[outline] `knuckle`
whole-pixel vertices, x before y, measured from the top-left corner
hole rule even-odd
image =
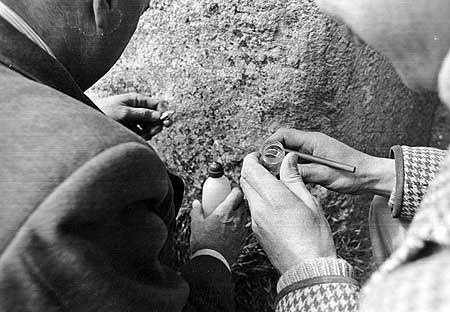
[[[278,133],[282,134],[286,133],[290,131],[290,129],[286,127],[280,127],[282,128],[278,129],[276,133]]]
[[[282,139],[283,138],[289,137],[296,133],[298,130],[293,129],[291,128],[283,127],[278,130],[278,137]]]
[[[168,108],[168,102],[165,100],[161,100],[163,101],[158,101],[158,104],[157,109],[161,111],[166,111]]]
[[[117,109],[116,114],[119,120],[129,120],[132,116],[132,111],[131,109],[127,107],[122,107],[122,106]]]

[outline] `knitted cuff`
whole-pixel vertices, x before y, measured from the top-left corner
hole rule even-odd
[[[346,260],[329,257],[324,258],[318,258],[306,260],[302,263],[294,266],[283,274],[277,284],[277,291],[278,293],[283,289],[295,283],[308,279],[326,276],[339,276],[353,278],[354,274],[353,268]]]

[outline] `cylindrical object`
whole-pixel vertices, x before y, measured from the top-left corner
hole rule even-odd
[[[219,162],[214,162],[209,165],[208,170],[208,174],[209,176],[206,180],[203,186],[202,197],[202,205],[204,216],[207,217],[224,201],[231,191],[231,183],[228,178],[224,176],[223,166]]]
[[[283,145],[279,142],[268,142],[262,147],[261,152],[261,156],[260,160],[265,168],[275,176],[279,175],[280,171],[281,164],[285,155],[285,150]]]
[[[301,159],[309,161],[313,163],[321,164],[332,168],[343,170],[348,172],[355,173],[356,171],[356,167],[351,165],[327,159],[320,157],[307,154],[296,151],[289,149],[285,148],[286,152],[290,153],[294,153],[298,155]]]

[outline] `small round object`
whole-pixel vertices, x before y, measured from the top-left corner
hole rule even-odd
[[[208,174],[209,176],[214,178],[218,178],[224,175],[224,169],[221,163],[214,161],[208,167]]]
[[[264,144],[261,150],[261,156],[260,160],[263,166],[270,172],[275,176],[279,175],[280,171],[281,164],[285,155],[285,150],[283,145],[279,142],[268,142]]]

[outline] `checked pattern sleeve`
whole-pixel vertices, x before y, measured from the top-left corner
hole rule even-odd
[[[391,157],[395,158],[396,166],[396,187],[393,193],[395,193],[394,199],[390,202],[393,217],[408,220],[412,220],[421,202],[423,197],[427,190],[429,184],[434,177],[436,172],[439,168],[440,163],[446,154],[446,151],[434,148],[426,147],[395,146],[391,148]]]
[[[358,301],[359,285],[353,278],[353,268],[345,261],[341,259],[331,258],[318,258],[308,260],[292,268],[283,274],[278,283],[278,294],[276,304],[276,311],[279,312],[322,312],[326,311],[333,312],[350,312],[357,311],[358,307]]]
[[[358,296],[359,288],[356,284],[338,282],[336,283],[324,283],[297,289],[287,294],[280,299],[277,304],[276,309],[277,312],[322,312],[326,311],[333,312],[353,312],[358,310]]]

